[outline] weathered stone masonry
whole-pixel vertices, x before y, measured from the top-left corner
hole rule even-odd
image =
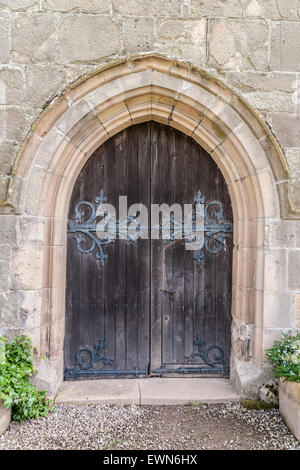
[[[191,135],[208,150],[220,165],[232,190],[233,206],[247,204],[254,209],[252,214],[244,208],[236,208],[233,298],[233,380],[244,394],[253,395],[267,373],[263,352],[281,332],[300,328],[300,89],[300,0],[294,0],[79,0],[0,0],[0,331],[1,335],[10,336],[26,331],[32,338],[34,343],[48,358],[40,365],[42,382],[53,394],[63,377],[61,364],[64,321],[64,258],[65,208],[74,178],[92,149],[118,130],[131,123],[153,118],[170,124]],[[149,103],[155,103],[156,111],[149,114]],[[100,136],[105,120],[108,134]],[[72,155],[76,165],[68,163],[68,155]],[[131,85],[127,90],[126,75]],[[65,179],[65,195],[61,174]],[[172,108],[173,120],[168,119]],[[159,73],[165,78],[160,82]]]

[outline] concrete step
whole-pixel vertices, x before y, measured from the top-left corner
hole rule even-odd
[[[193,403],[221,403],[239,401],[239,397],[230,383],[228,379],[218,378],[147,378],[145,379],[108,379],[77,381],[67,381],[63,383],[58,392],[55,399],[55,403],[86,404],[99,404],[104,403],[108,404],[163,405],[185,405]]]

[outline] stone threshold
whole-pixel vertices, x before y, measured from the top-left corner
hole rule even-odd
[[[229,379],[219,378],[152,378],[134,379],[109,379],[74,381],[67,381],[63,382],[55,398],[55,403],[84,404],[109,404],[140,405],[186,405],[194,403],[223,403],[237,401],[241,399],[229,381]]]

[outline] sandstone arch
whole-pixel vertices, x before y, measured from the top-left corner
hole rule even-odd
[[[149,56],[133,59],[112,65],[69,89],[46,109],[25,142],[15,165],[6,208],[13,207],[20,218],[26,220],[27,234],[22,245],[15,256],[13,264],[18,288],[35,292],[42,298],[41,311],[30,331],[36,344],[47,358],[40,366],[41,378],[45,387],[54,393],[63,378],[62,365],[64,330],[64,305],[66,238],[66,223],[69,200],[74,183],[83,165],[97,147],[120,130],[139,122],[153,120],[172,126],[189,135],[208,151],[220,168],[226,180],[231,195],[235,224],[234,241],[233,280],[232,379],[243,393],[251,394],[263,371],[265,339],[264,318],[264,293],[273,288],[266,281],[266,273],[274,268],[272,259],[266,262],[264,239],[266,221],[292,217],[285,189],[288,173],[286,162],[276,140],[257,114],[229,89],[212,77],[187,65],[158,57]],[[23,273],[19,266],[27,259],[32,259],[31,272]]]

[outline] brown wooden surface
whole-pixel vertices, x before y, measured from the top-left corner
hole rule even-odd
[[[168,369],[185,367],[189,362],[186,357],[197,351],[194,341],[199,333],[207,345],[219,345],[225,352],[225,363],[229,368],[230,352],[232,233],[226,235],[225,249],[217,255],[208,254],[198,267],[193,259],[193,251],[185,250],[183,239],[165,243],[161,240],[138,240],[136,244],[126,240],[116,240],[115,244],[108,245],[103,249],[108,256],[103,266],[95,257],[95,252],[83,255],[77,250],[74,234],[68,233],[65,357],[65,368],[76,368],[76,350],[81,347],[93,347],[101,335],[106,343],[105,355],[113,359],[112,365],[105,365],[101,360],[90,369],[115,369],[119,371],[133,371],[139,368],[158,376],[162,365]],[[74,220],[74,208],[82,199],[93,203],[102,188],[108,202],[118,207],[118,195],[128,195],[128,206],[140,201],[148,207],[150,220],[150,203],[184,204],[192,202],[199,188],[206,202],[217,200],[224,205],[224,221],[232,222],[230,197],[223,177],[211,157],[189,137],[169,127],[152,122],[148,122],[130,127],[110,139],[96,151],[83,168],[74,187],[70,203],[69,221]],[[204,361],[197,357],[192,365],[196,367]]]

